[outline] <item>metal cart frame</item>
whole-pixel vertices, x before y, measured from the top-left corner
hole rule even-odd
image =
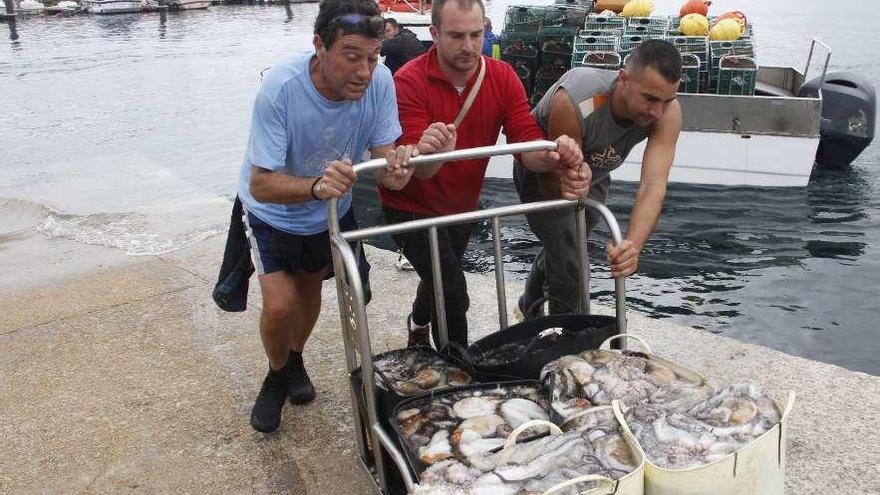
[[[578,247],[580,252],[578,289],[581,313],[590,314],[587,247],[586,208],[595,209],[608,225],[614,244],[622,241],[619,225],[606,205],[585,198],[575,201],[560,199],[508,206],[405,222],[397,224],[340,232],[336,198],[327,201],[328,224],[341,320],[347,368],[350,375],[359,368],[364,390],[357,390],[352,380],[350,387],[359,456],[362,466],[372,481],[374,493],[389,494],[389,467],[383,451],[399,471],[408,493],[418,481],[413,478],[403,453],[394,440],[394,433],[382,424],[378,415],[372,348],[361,277],[358,268],[358,261],[349,243],[381,235],[428,229],[434,282],[435,302],[441,345],[448,341],[442,278],[440,267],[437,228],[443,226],[475,222],[487,219],[492,219],[496,288],[500,329],[508,328],[508,321],[501,242],[501,217],[569,208],[576,208]],[[411,166],[527,152],[556,150],[556,143],[549,141],[535,141],[459,150],[415,157],[410,162]],[[625,279],[615,279],[617,325],[620,333],[626,333],[625,300]],[[386,165],[386,159],[374,159],[354,166],[355,173],[362,174],[381,169]]]

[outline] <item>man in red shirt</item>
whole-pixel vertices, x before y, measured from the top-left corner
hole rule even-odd
[[[481,56],[485,10],[480,0],[433,0],[431,33],[435,46],[399,70],[394,76],[403,133],[397,144],[417,144],[420,154],[440,152],[496,144],[502,126],[509,143],[544,139],[544,134],[529,111],[525,90],[511,67],[505,63]],[[416,168],[409,184],[399,192],[379,187],[386,218],[392,223],[475,210],[489,160],[485,158],[456,162],[443,167],[436,165]],[[441,269],[449,340],[466,347],[469,299],[461,261],[470,235],[471,225],[457,225],[438,229]],[[392,236],[421,278],[412,313],[408,317],[409,345],[429,345],[428,334],[433,327],[435,344],[439,345],[433,303],[433,281],[427,230]],[[575,199],[588,192],[590,174],[577,143],[565,135],[556,140],[557,152],[533,152],[521,154],[520,159],[524,166],[536,172],[562,170],[560,185],[564,198]],[[482,71],[484,75],[471,106],[458,125],[454,124]]]

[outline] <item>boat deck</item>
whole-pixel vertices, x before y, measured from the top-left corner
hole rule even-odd
[[[756,95],[768,96],[791,97],[795,97],[795,94],[788,90],[762,81],[756,81],[755,92]]]

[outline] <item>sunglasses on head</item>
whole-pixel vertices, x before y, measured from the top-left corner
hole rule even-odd
[[[380,16],[367,16],[363,14],[355,13],[351,13],[338,16],[332,19],[327,25],[327,29],[341,28],[348,34],[368,34],[377,37],[384,32],[384,28],[385,20]]]

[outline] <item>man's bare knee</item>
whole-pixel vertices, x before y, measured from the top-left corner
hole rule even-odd
[[[281,272],[274,273],[260,276],[260,280],[263,303],[263,316],[273,321],[285,321],[292,317],[295,300],[296,287],[294,278],[288,274]]]
[[[326,269],[319,272],[312,273],[304,272],[300,272],[295,275],[294,278],[298,294],[303,298],[309,298],[320,297],[324,278],[326,276],[327,270]]]
[[[264,297],[263,316],[273,321],[286,321],[293,317],[293,306],[294,306],[292,298],[282,297],[276,295],[266,294]]]

